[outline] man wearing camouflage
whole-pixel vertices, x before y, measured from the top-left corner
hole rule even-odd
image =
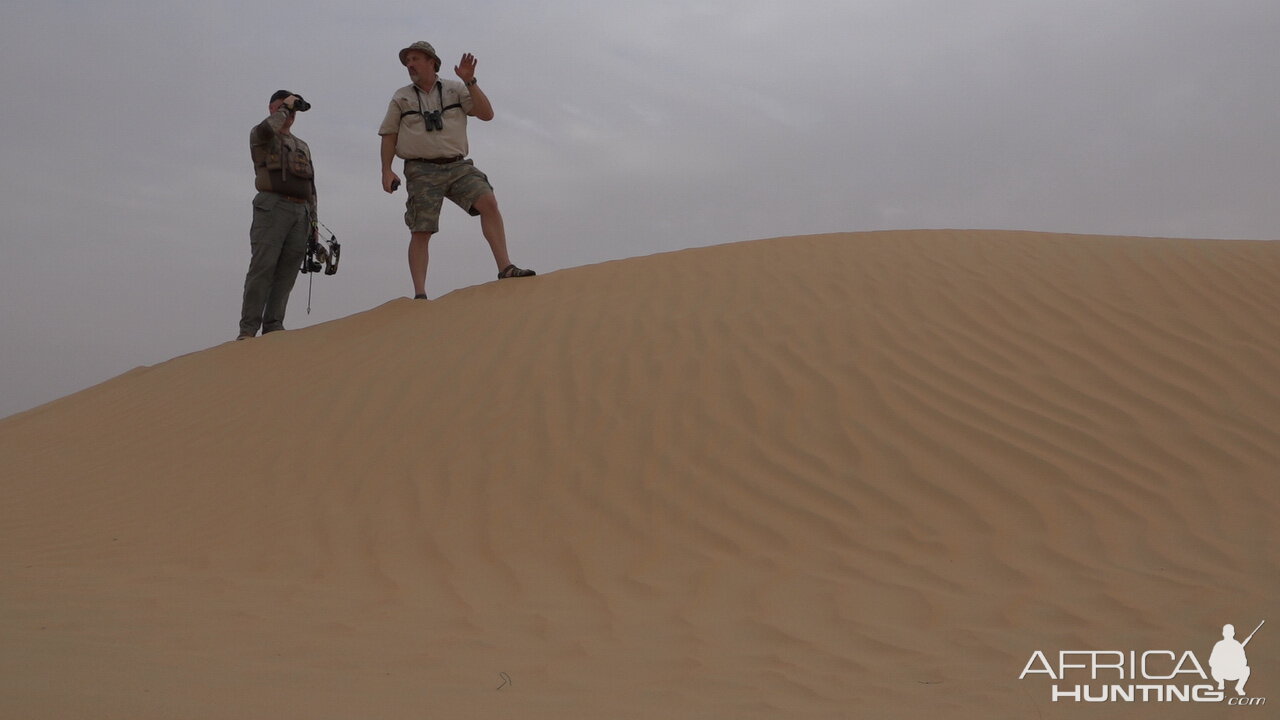
[[[482,232],[491,249],[501,279],[533,276],[536,272],[514,266],[508,255],[504,226],[493,190],[486,176],[467,157],[469,150],[466,129],[468,116],[487,121],[495,117],[492,105],[475,78],[476,58],[468,52],[454,69],[460,81],[439,78],[441,61],[431,44],[419,41],[401,50],[398,58],[407,69],[412,83],[394,92],[379,130],[383,190],[392,194],[401,183],[392,166],[395,157],[403,158],[408,187],[405,221],[411,232],[408,259],[416,299],[426,299],[425,282],[429,256],[428,243],[437,230],[442,203],[446,197],[471,215],[480,217]]]
[[[270,97],[268,117],[251,130],[250,149],[255,171],[255,186],[258,192],[253,201],[253,217],[250,234],[252,256],[245,280],[238,340],[253,338],[260,328],[264,334],[282,329],[289,295],[296,280],[309,241],[316,233],[316,194],[312,161],[308,145],[290,132],[298,111],[310,108],[300,97],[286,90],[279,90]]]

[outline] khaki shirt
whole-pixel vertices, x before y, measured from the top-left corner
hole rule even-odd
[[[400,88],[393,95],[379,130],[379,135],[397,134],[396,155],[404,159],[440,159],[458,156],[466,157],[469,153],[466,131],[467,117],[473,109],[473,101],[469,91],[461,82],[441,78],[429,89],[415,90],[415,84]],[[427,131],[425,119],[419,111],[428,112],[458,104],[442,113],[443,130]]]

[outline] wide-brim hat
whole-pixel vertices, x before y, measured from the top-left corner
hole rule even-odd
[[[402,65],[407,65],[406,56],[411,51],[419,51],[424,53],[435,60],[436,70],[439,71],[441,64],[441,60],[431,44],[424,41],[419,41],[399,51],[399,59]]]

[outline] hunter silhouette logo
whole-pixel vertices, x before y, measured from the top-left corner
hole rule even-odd
[[[1236,681],[1235,691],[1240,696],[1245,696],[1245,684],[1250,675],[1245,648],[1265,622],[1264,619],[1243,642],[1235,641],[1235,629],[1232,624],[1223,625],[1222,638],[1213,648],[1209,660],[1213,680],[1217,681],[1219,690],[1225,690],[1225,681]]]
[[[1050,698],[1052,702],[1176,702],[1223,703],[1239,706],[1260,706],[1266,704],[1266,697],[1247,697],[1245,687],[1251,673],[1245,648],[1265,623],[1265,619],[1242,641],[1235,640],[1235,627],[1229,623],[1222,627],[1222,639],[1213,646],[1208,658],[1208,672],[1193,651],[1151,650],[1059,650],[1055,662],[1041,650],[1033,651],[1019,677],[1020,681],[1039,674],[1051,681]],[[1227,682],[1234,683],[1233,694],[1227,688]]]

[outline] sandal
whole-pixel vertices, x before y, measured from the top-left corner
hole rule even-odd
[[[518,277],[527,277],[536,275],[535,271],[528,269],[523,269],[519,268],[512,263],[502,270],[498,275],[498,279],[504,279]]]

